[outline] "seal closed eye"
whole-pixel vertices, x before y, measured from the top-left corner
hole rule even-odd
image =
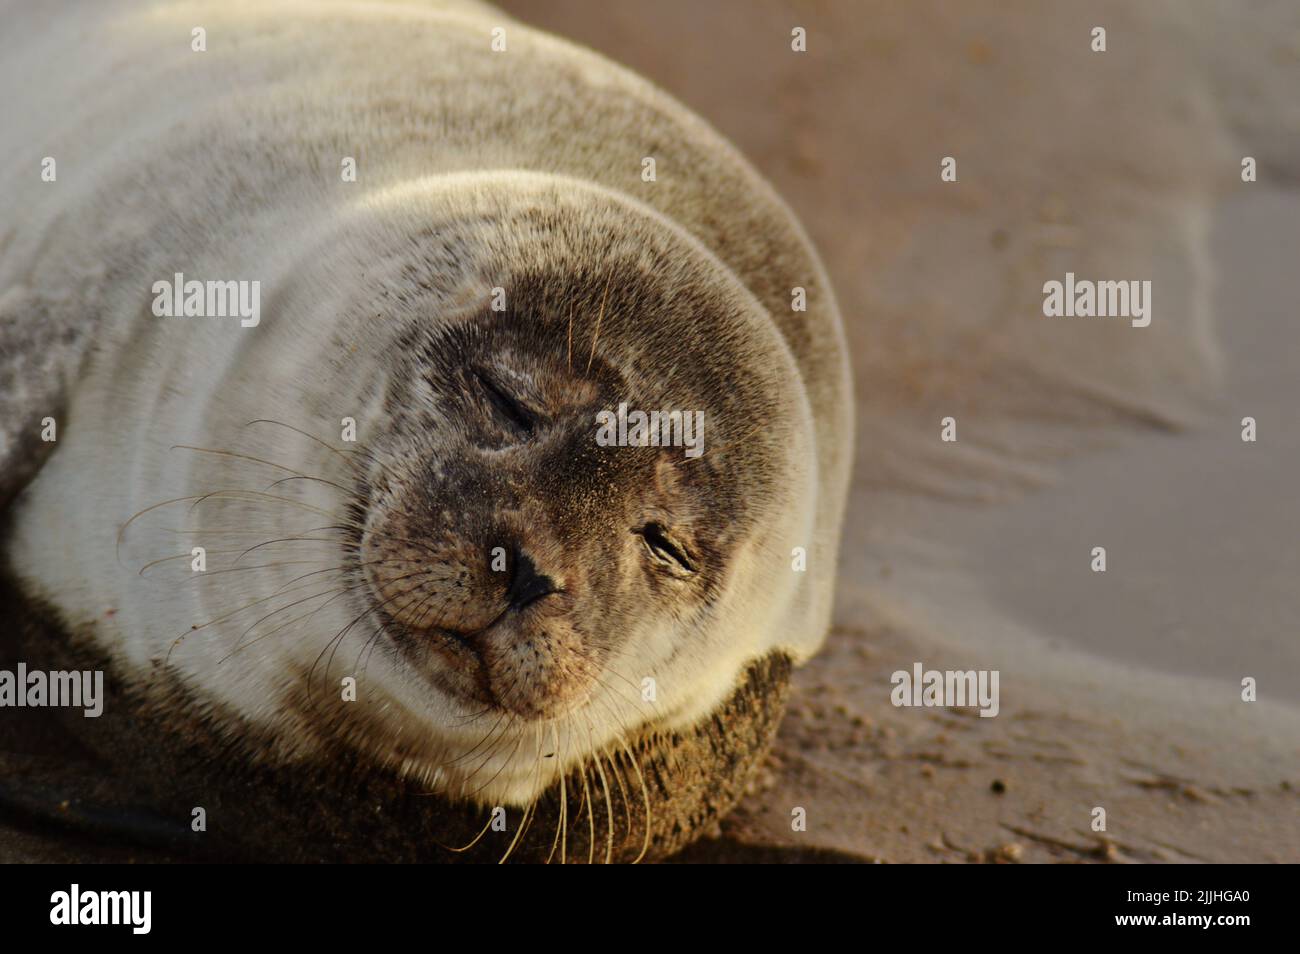
[[[492,405],[502,417],[524,435],[532,436],[536,425],[536,417],[506,390],[495,382],[483,371],[476,369],[473,373],[475,378],[482,387]]]
[[[660,524],[651,522],[647,524],[638,531],[644,540],[647,548],[656,561],[672,569],[675,575],[688,576],[695,573],[695,567],[683,548],[672,539]]]

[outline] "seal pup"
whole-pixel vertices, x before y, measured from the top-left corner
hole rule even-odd
[[[29,657],[108,673],[107,715],[76,731],[134,773],[128,784],[167,817],[204,817],[209,844],[275,858],[630,860],[668,856],[701,833],[739,797],[779,723],[790,668],[816,651],[826,632],[851,444],[851,392],[838,313],[822,266],[789,209],[726,142],[678,103],[605,59],[471,4],[177,2],[11,11],[1,74],[18,96],[2,144],[12,179],[0,200],[0,499],[9,501],[3,554]],[[599,423],[624,405],[669,420],[667,444],[633,426],[602,442]],[[702,419],[698,456],[672,437]]]

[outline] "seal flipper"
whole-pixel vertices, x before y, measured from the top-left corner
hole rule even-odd
[[[84,347],[85,331],[67,323],[56,321],[23,286],[14,286],[0,293],[0,508],[4,508],[35,475],[56,445],[57,430],[61,425],[61,413],[67,404],[67,390],[72,372],[79,363]],[[45,425],[47,417],[53,423],[53,431]]]

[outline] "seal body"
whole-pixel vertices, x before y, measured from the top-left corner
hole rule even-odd
[[[676,102],[606,60],[469,3],[182,3],[17,6],[7,12],[1,74],[18,95],[7,106],[0,219],[0,493],[8,508],[3,551],[34,654],[109,670],[118,714],[90,734],[124,760],[150,752],[142,788],[172,814],[215,799],[233,839],[264,846],[284,835],[283,806],[310,792],[332,792],[326,821],[302,824],[283,857],[436,856],[464,830],[529,857],[655,857],[679,848],[737,797],[778,722],[789,667],[814,653],[826,632],[851,445],[851,391],[836,305],[821,266],[792,214],[729,145]],[[598,424],[626,406],[662,414],[669,435],[616,427],[602,438]],[[697,419],[698,455],[676,439]]]

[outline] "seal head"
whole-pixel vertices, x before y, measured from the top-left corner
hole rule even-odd
[[[794,364],[762,312],[725,268],[680,232],[626,201],[552,184],[520,203],[517,183],[495,211],[494,240],[476,242],[474,274],[505,274],[493,309],[487,284],[463,283],[455,292],[468,305],[405,322],[390,342],[378,433],[366,449],[367,465],[355,483],[353,568],[383,633],[377,639],[408,681],[401,694],[477,730],[500,719],[498,747],[529,753],[501,766],[488,796],[534,797],[554,776],[536,772],[532,740],[541,731],[561,734],[560,748],[580,758],[635,731],[684,725],[734,692],[745,666],[781,645],[769,629],[798,583],[788,558],[812,520],[808,440]],[[431,232],[413,267],[443,261],[454,229]],[[520,234],[529,240],[505,255],[496,249]],[[411,299],[402,310],[419,315],[419,302]]]

